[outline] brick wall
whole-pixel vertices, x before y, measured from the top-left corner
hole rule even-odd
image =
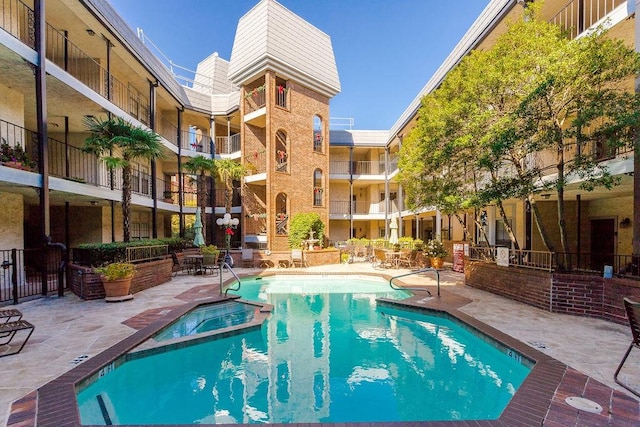
[[[640,281],[620,278],[604,279],[602,276],[552,273],[541,271],[499,266],[481,262],[465,262],[465,281],[467,285],[553,312],[599,318],[623,324],[627,324],[623,306],[623,297],[629,297],[640,302]]]
[[[94,273],[92,269],[74,264],[69,264],[67,270],[67,282],[70,290],[81,298],[87,300],[100,299],[105,297],[104,289],[99,275]],[[151,288],[171,280],[172,276],[172,269],[173,261],[169,258],[162,260],[136,264],[136,273],[132,281],[131,288],[131,293],[134,294],[143,290]]]
[[[309,251],[304,251],[304,258],[308,266],[313,266],[333,264],[340,264],[340,251],[337,249],[325,249],[327,250]]]

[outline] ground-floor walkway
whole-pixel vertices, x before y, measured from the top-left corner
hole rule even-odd
[[[465,286],[463,275],[447,270],[439,273],[443,298],[465,298],[460,311],[556,359],[569,367],[554,397],[544,422],[545,426],[640,425],[640,402],[613,382],[614,371],[631,341],[629,327],[601,320],[554,314]],[[137,326],[144,326],[144,312],[156,317],[165,310],[185,303],[184,294],[191,294],[190,298],[211,297],[218,292],[219,278],[192,276],[181,273],[170,282],[136,294],[134,300],[118,303],[107,303],[103,300],[85,301],[68,292],[63,298],[49,297],[26,302],[16,306],[30,323],[35,324],[35,331],[20,354],[0,358],[0,419],[12,427],[34,425],[33,400],[24,396],[35,396],[35,390],[134,333]],[[364,263],[286,270],[303,270],[309,272],[375,273],[390,276],[404,274],[407,270],[378,270]],[[604,409],[598,416],[572,408],[563,400],[569,396],[581,396],[597,402]],[[632,353],[623,376],[640,388],[640,352]],[[427,286],[435,293],[435,275],[405,276],[404,281],[411,286]],[[238,274],[257,274],[263,270],[237,268]]]

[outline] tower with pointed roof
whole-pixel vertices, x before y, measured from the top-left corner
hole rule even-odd
[[[285,250],[289,248],[288,231],[291,218],[298,213],[317,213],[325,225],[325,234],[329,231],[328,183],[329,175],[329,102],[341,89],[330,37],[274,0],[262,0],[239,20],[228,70],[228,79],[241,89],[240,96],[241,132],[243,163],[250,171],[243,189],[243,238],[246,245],[259,244],[273,250]]]

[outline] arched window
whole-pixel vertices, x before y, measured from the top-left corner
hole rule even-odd
[[[287,195],[284,193],[279,193],[276,197],[276,201],[275,205],[276,209],[276,235],[288,235],[288,224],[287,201]]]
[[[323,142],[322,123],[322,119],[316,114],[313,119],[313,152],[323,152]]]
[[[314,170],[313,183],[313,206],[323,206],[323,194],[324,190],[323,185],[323,172],[319,169]]]
[[[275,170],[279,172],[288,172],[288,149],[287,136],[286,132],[282,130],[278,130],[276,133],[275,154]]]

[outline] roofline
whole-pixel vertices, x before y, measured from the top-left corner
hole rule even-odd
[[[331,98],[340,93],[342,87],[326,84],[298,68],[278,59],[270,54],[266,54],[262,59],[251,66],[244,69],[240,72],[228,75],[229,80],[236,85],[242,85],[253,80],[257,76],[262,75],[266,70],[271,70],[280,75],[291,78],[309,88],[329,98]]]
[[[445,60],[436,71],[426,84],[392,126],[389,131],[389,138],[388,143],[391,143],[399,131],[409,123],[411,119],[415,116],[421,106],[421,98],[436,89],[441,83],[447,74],[472,50],[480,44],[486,37],[498,24],[503,18],[507,14],[516,6],[518,0],[492,0],[482,12]]]

